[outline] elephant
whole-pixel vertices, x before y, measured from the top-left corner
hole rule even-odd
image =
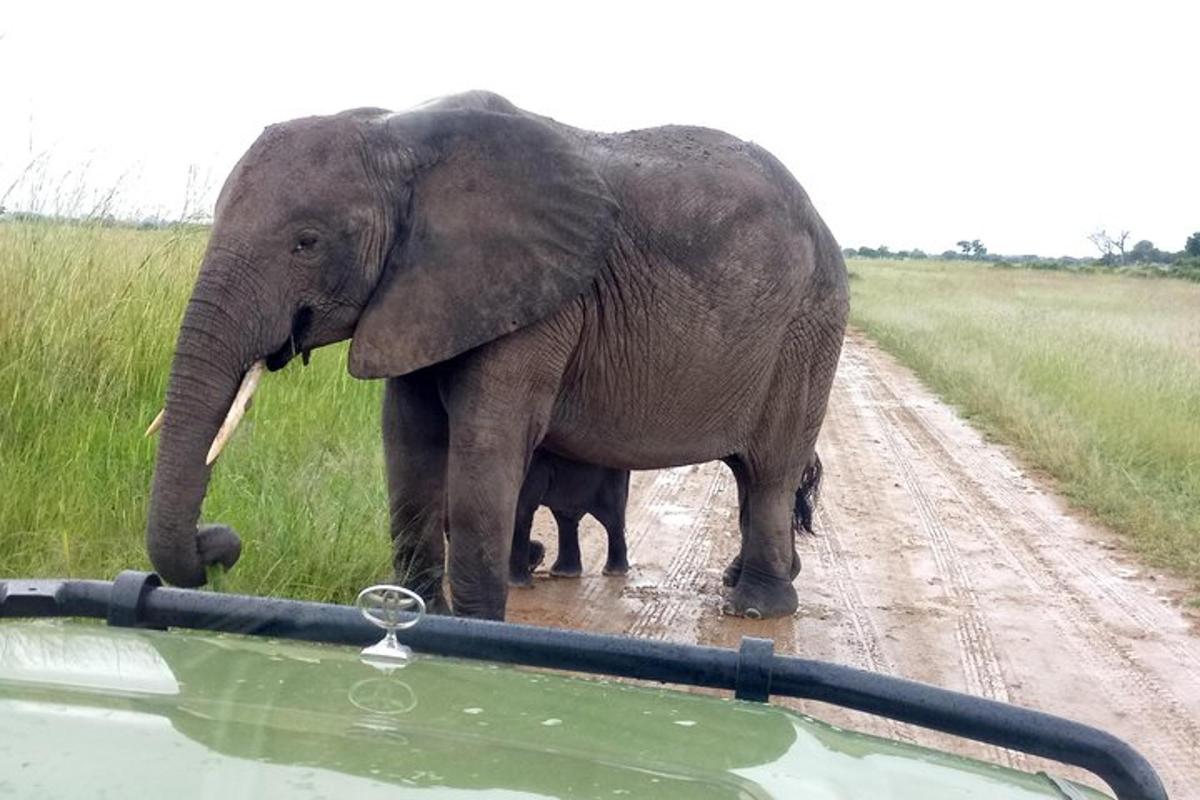
[[[590,514],[605,528],[608,540],[607,560],[602,573],[606,575],[625,575],[629,569],[625,536],[625,516],[630,480],[629,471],[586,464],[566,459],[544,450],[536,450],[518,497],[510,561],[510,586],[532,586],[531,569],[541,563],[545,549],[539,542],[530,540],[533,517],[538,507],[544,505],[551,509],[556,522],[558,537],[558,553],[550,572],[552,576],[574,578],[582,574],[578,527],[583,516]]]
[[[794,496],[792,523],[791,528],[793,535],[815,535],[813,519],[823,477],[823,465],[818,454],[814,450],[812,459],[802,474],[801,483]],[[740,553],[725,570],[722,577],[724,586],[735,587],[740,579],[742,564]],[[791,574],[793,579],[800,573],[800,562],[798,554],[794,553]]]
[[[505,615],[511,542],[519,492],[534,449],[614,469],[653,469],[721,459],[737,480],[741,542],[738,576],[721,610],[754,618],[790,615],[798,608],[791,527],[795,491],[815,450],[841,348],[849,309],[847,273],[839,245],[794,176],[764,148],[716,130],[676,125],[617,133],[592,133],[522,109],[497,94],[476,91],[441,98],[402,112],[363,108],[269,125],[235,165],[217,197],[211,233],[175,344],[149,501],[146,539],[149,558],[164,580],[183,587],[203,584],[209,565],[232,566],[240,554],[240,537],[223,523],[197,525],[213,462],[239,419],[259,378],[318,347],[349,339],[348,370],[355,379],[383,379],[382,433],[395,573],[439,611],[500,620]]]

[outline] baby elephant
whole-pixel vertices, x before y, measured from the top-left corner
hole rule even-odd
[[[551,508],[558,530],[558,556],[549,573],[561,577],[578,577],[582,572],[578,533],[579,522],[585,514],[590,514],[604,526],[608,537],[608,554],[603,573],[607,575],[624,575],[628,570],[625,534],[625,518],[630,476],[629,471],[591,465],[566,459],[543,450],[536,450],[518,498],[510,562],[510,584],[516,586],[532,586],[531,570],[544,558],[544,545],[530,539],[533,517],[540,504]]]

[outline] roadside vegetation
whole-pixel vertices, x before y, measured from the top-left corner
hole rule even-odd
[[[149,568],[142,540],[156,441],[142,437],[147,425],[161,406],[178,326],[206,242],[207,229],[196,225],[140,230],[125,226],[6,220],[0,230],[0,575],[109,578],[124,568]],[[298,362],[265,381],[245,422],[215,468],[203,518],[232,524],[244,537],[243,559],[223,582],[227,591],[346,601],[360,588],[390,575],[381,455],[378,440],[378,384],[355,381],[346,373],[344,345],[316,352],[306,370]]]
[[[978,239],[957,241],[958,250],[947,250],[938,255],[930,255],[920,249],[892,251],[888,246],[847,248],[842,252],[849,259],[920,261],[928,260],[981,262],[1004,268],[1098,274],[1175,278],[1200,282],[1200,231],[1186,238],[1183,249],[1176,252],[1161,250],[1148,240],[1139,240],[1131,246],[1129,230],[1110,233],[1104,229],[1098,229],[1086,237],[1098,251],[1098,257],[1080,257],[1066,256],[1051,258],[1038,255],[1000,255],[993,253]]]
[[[1150,280],[1124,275],[1002,269],[986,262],[852,260],[852,323],[921,375],[922,379],[995,439],[1013,446],[1030,466],[1050,474],[1067,497],[1124,535],[1150,562],[1200,582],[1200,285],[1179,280]]]
[[[1003,269],[991,261],[852,259],[853,323],[899,357],[997,439],[1016,446],[1028,463],[1054,476],[1067,497],[1119,530],[1152,561],[1200,581],[1200,284],[1076,272]],[[0,575],[111,577],[124,568],[147,568],[143,528],[156,443],[142,432],[161,406],[178,324],[206,242],[205,226],[135,226],[9,218],[0,227]],[[358,588],[390,575],[381,451],[378,441],[378,384],[349,378],[343,345],[318,350],[307,369],[297,361],[264,383],[245,422],[216,466],[202,518],[234,525],[245,541],[242,563],[224,581],[224,590],[346,602]]]

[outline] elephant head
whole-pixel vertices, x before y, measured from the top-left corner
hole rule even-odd
[[[580,152],[587,142],[564,128],[520,111],[495,95],[471,93],[399,113],[367,108],[269,126],[233,169],[217,200],[211,237],[181,325],[170,376],[149,509],[146,546],[155,569],[171,583],[190,587],[204,583],[209,564],[233,565],[241,549],[236,533],[222,526],[196,526],[211,470],[207,455],[228,414],[247,400],[235,397],[245,378],[284,367],[297,353],[352,337],[348,369],[358,379],[401,375],[444,360],[538,320],[586,289],[601,268],[617,211],[602,182]]]

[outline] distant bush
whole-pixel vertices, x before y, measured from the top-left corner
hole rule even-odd
[[[893,252],[888,246],[883,245],[876,247],[844,248],[842,253],[847,258],[882,259],[895,259],[899,260],[916,259],[925,259],[929,257],[924,251],[918,248]]]
[[[1200,282],[1200,256],[1195,257],[1185,257],[1178,260],[1171,266],[1170,270],[1173,276],[1196,282]]]
[[[1116,274],[1134,277],[1157,278],[1155,277],[1174,278],[1200,282],[1200,258],[1180,258],[1171,263],[1147,264],[1133,264],[1123,267],[1114,267],[1101,262],[1067,257],[1058,259],[1007,257],[991,262],[989,266],[1000,269],[1020,269],[1054,271],[1067,271],[1084,274]]]

